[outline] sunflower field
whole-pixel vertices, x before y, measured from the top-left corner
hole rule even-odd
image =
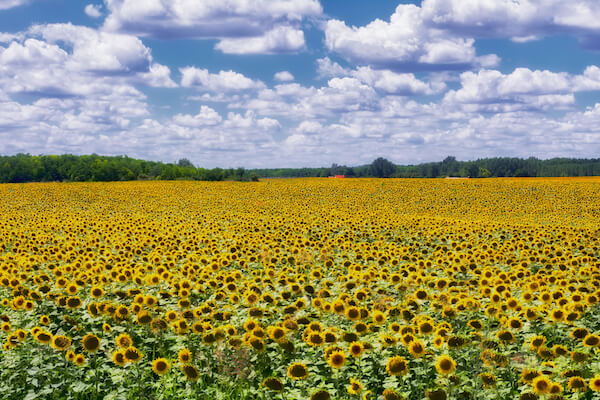
[[[214,182],[41,183],[0,185],[0,398],[4,400],[61,399],[386,399],[500,399],[505,400],[600,399],[600,178],[556,179],[417,180],[335,179],[267,180],[255,183]]]

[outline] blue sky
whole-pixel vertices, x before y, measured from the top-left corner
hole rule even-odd
[[[336,0],[111,0],[84,2],[68,0],[0,0],[0,154],[122,154],[145,159],[173,161],[184,157],[203,167],[276,167],[325,166],[334,163],[361,165],[381,156],[400,164],[439,160],[450,154],[464,160],[493,156],[600,157],[600,3],[594,0],[439,0],[396,1]]]

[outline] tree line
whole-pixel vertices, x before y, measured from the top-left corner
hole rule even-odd
[[[318,168],[297,168],[259,169],[251,170],[261,177],[323,177],[341,175],[348,177],[408,178],[433,178],[456,177],[484,178],[491,177],[560,177],[583,176],[600,176],[600,159],[585,159],[557,158],[542,160],[531,157],[526,159],[502,157],[480,159],[472,161],[458,161],[454,156],[448,156],[443,161],[424,163],[416,165],[397,165],[384,158],[378,158],[370,164],[353,167],[335,164],[330,167]]]
[[[259,176],[242,168],[230,169],[212,168],[214,169],[197,168],[187,159],[181,159],[176,163],[165,163],[135,159],[126,156],[74,155],[43,155],[37,156],[26,154],[19,154],[11,156],[0,156],[0,182],[5,183],[37,182],[50,181],[113,181],[148,180],[195,180],[218,181],[228,180],[245,181],[257,181]]]
[[[50,181],[117,181],[140,180],[176,180],[180,179],[214,181],[232,180],[239,181],[256,181],[260,177],[275,178],[298,177],[323,177],[341,175],[348,177],[413,178],[467,177],[474,178],[499,177],[557,177],[580,176],[600,176],[600,159],[584,159],[556,158],[545,160],[534,158],[488,158],[471,161],[459,161],[454,157],[450,156],[439,162],[424,163],[416,165],[397,165],[384,158],[378,158],[370,164],[352,167],[334,164],[330,167],[316,168],[285,168],[255,169],[235,168],[225,169],[219,168],[207,169],[195,166],[187,159],[181,159],[174,163],[167,163],[135,159],[126,156],[74,155],[40,155],[19,154],[10,156],[0,156],[0,183],[12,183]]]

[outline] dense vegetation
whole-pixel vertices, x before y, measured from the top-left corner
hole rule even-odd
[[[379,158],[370,164],[356,167],[350,167],[334,164],[328,168],[310,168],[256,169],[252,171],[262,177],[323,177],[342,174],[348,177],[377,177],[418,178],[465,177],[477,178],[496,177],[556,177],[579,176],[600,176],[600,159],[581,159],[559,158],[544,160],[531,157],[527,159],[513,158],[488,158],[471,161],[457,161],[455,157],[448,157],[440,162],[433,162],[414,165],[396,165],[385,159]]]
[[[139,160],[124,156],[108,157],[110,156],[88,155],[79,156],[71,155],[48,155],[34,156],[26,154],[19,154],[12,156],[0,156],[0,183],[14,183],[38,181],[123,181],[156,179],[165,180],[174,180],[181,179],[214,181],[231,180],[244,181],[257,180],[258,176],[247,171],[243,168],[231,169],[216,168],[212,169],[196,168],[188,159],[182,159],[175,163],[167,163]]]
[[[180,400],[600,400],[600,210],[597,199],[600,178],[518,178],[474,180],[406,179],[274,179],[248,184],[233,182],[145,181],[0,185],[0,331],[0,400]]]
[[[440,162],[425,163],[417,165],[397,165],[381,157],[367,165],[352,167],[334,164],[330,167],[314,168],[286,168],[245,170],[245,168],[215,169],[196,168],[188,159],[182,159],[175,163],[166,163],[134,159],[126,156],[72,155],[46,155],[34,156],[27,154],[19,154],[11,156],[0,156],[0,183],[14,183],[38,181],[119,181],[142,180],[175,180],[180,179],[214,181],[232,180],[241,181],[254,181],[261,177],[324,177],[343,174],[347,177],[374,177],[419,178],[462,177],[480,178],[493,177],[556,177],[579,176],[600,176],[600,159],[580,159],[558,158],[543,160],[531,157],[527,159],[513,158],[489,158],[472,161],[457,161],[455,157],[448,157]]]

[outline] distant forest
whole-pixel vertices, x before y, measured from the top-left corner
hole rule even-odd
[[[0,183],[13,183],[53,181],[118,181],[141,180],[194,180],[217,181],[229,180],[242,181],[255,181],[261,178],[318,177],[341,175],[347,177],[412,178],[468,177],[475,178],[498,177],[557,177],[580,176],[600,176],[600,159],[581,159],[559,158],[544,160],[533,158],[524,159],[516,158],[488,158],[471,161],[459,161],[450,156],[439,162],[433,162],[414,165],[396,165],[385,158],[378,158],[370,164],[353,167],[334,164],[330,167],[308,168],[247,169],[243,168],[227,169],[218,168],[208,169],[196,167],[187,159],[181,159],[175,163],[166,163],[140,160],[125,156],[75,155],[40,155],[18,154],[11,156],[0,156]]]

